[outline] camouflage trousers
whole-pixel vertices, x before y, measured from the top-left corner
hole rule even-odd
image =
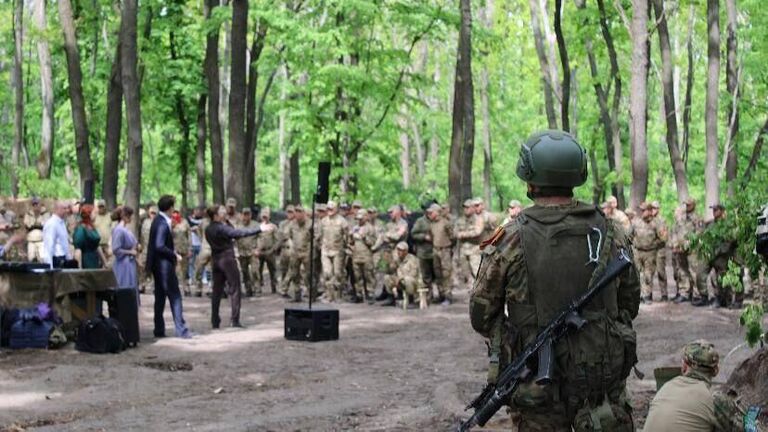
[[[384,289],[390,294],[394,295],[398,292],[404,292],[405,295],[413,296],[414,298],[418,298],[418,291],[421,287],[421,281],[413,277],[406,277],[402,279],[398,278],[397,275],[386,275],[384,279]]]
[[[437,270],[437,274],[436,283],[438,291],[441,297],[448,300],[452,300],[452,287],[453,283],[452,276],[452,270],[453,266],[452,257],[452,247],[439,248],[435,247],[434,250],[434,265]]]
[[[696,281],[696,275],[698,271],[698,259],[695,253],[679,251],[680,252],[672,251],[672,261],[675,281],[677,286],[677,294],[688,299],[701,297],[702,293],[699,290]]]
[[[186,295],[190,295],[190,290],[188,274],[189,258],[189,252],[177,252],[182,256],[181,260],[177,261],[175,271],[179,284],[179,288],[182,293]]]
[[[254,266],[258,265],[258,268],[255,270],[256,274],[256,281],[258,281],[260,292],[265,292],[264,267],[266,266],[269,273],[270,283],[270,289],[273,294],[277,291],[278,277],[276,270],[276,260],[274,254],[265,254],[254,258]]]
[[[459,252],[459,270],[462,274],[461,281],[467,281],[473,286],[481,260],[481,254],[479,245],[465,242],[460,245]]]
[[[353,262],[352,265],[355,283],[355,293],[361,298],[369,299],[372,298],[375,286],[375,279],[374,275],[373,260]]]
[[[146,292],[151,293],[154,289],[153,277],[151,273],[146,271],[146,266],[147,256],[146,252],[141,252],[137,258],[138,268],[138,281],[139,287],[142,292]]]
[[[287,280],[288,285],[287,294],[293,298],[301,298],[301,292],[302,278],[308,290],[310,286],[310,268],[309,251],[298,254],[293,254],[290,258],[290,265]]]
[[[668,295],[667,286],[667,247],[662,247],[657,251],[656,264],[656,272],[658,276],[659,283],[660,289],[662,295]]]
[[[204,292],[203,284],[202,282],[203,274],[207,267],[211,264],[212,258],[211,252],[210,248],[206,247],[207,248],[202,248],[196,259],[194,267],[194,286],[195,290],[194,295],[201,296]]]
[[[42,262],[44,254],[44,243],[41,241],[37,242],[33,242],[29,241],[31,242],[27,242],[27,260],[31,262]]]
[[[634,256],[636,265],[640,274],[641,290],[641,295],[644,297],[652,297],[654,275],[656,274],[657,258],[657,250],[653,250],[645,251],[637,249]],[[664,287],[663,295],[667,294]]]
[[[284,246],[281,251],[279,257],[277,261],[277,267],[280,274],[280,282],[278,285],[278,292],[281,294],[287,294],[288,279],[288,275],[290,270],[290,250]]]
[[[245,256],[241,254],[238,258],[239,265],[242,275],[242,282],[246,297],[247,296],[253,296],[255,292],[260,294],[260,290],[254,291],[254,282],[258,279],[257,272],[258,258],[250,255]]]
[[[324,281],[327,300],[334,301],[341,298],[342,289],[345,278],[345,255],[342,251],[331,254],[324,252],[322,254],[322,272]]]

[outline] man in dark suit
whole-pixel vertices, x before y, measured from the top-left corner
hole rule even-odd
[[[158,202],[159,215],[153,220],[150,230],[147,255],[146,269],[153,274],[155,287],[154,293],[155,297],[154,310],[154,337],[165,337],[165,324],[163,316],[165,305],[166,295],[169,300],[174,321],[176,337],[191,338],[193,334],[188,329],[183,318],[182,303],[182,298],[175,270],[176,264],[180,257],[175,251],[171,227],[171,215],[174,211],[175,197],[168,195],[163,195]]]

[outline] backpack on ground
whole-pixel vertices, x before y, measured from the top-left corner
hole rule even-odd
[[[54,322],[45,318],[39,313],[37,308],[20,309],[10,328],[9,335],[9,347],[13,349],[36,348],[46,349],[49,345],[49,338],[55,326]]]
[[[102,315],[83,321],[78,331],[76,343],[76,348],[78,351],[101,354],[104,353],[119,353],[125,349],[126,345],[121,324],[117,320],[110,318],[106,318]]]

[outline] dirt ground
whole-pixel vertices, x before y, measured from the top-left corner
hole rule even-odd
[[[98,355],[78,353],[71,344],[59,351],[0,351],[0,431],[73,431],[166,430],[217,431],[331,431],[344,430],[381,431],[451,430],[465,413],[462,408],[483,386],[486,365],[484,341],[470,328],[467,312],[467,291],[457,293],[457,303],[447,307],[432,307],[424,311],[346,304],[340,304],[340,340],[317,343],[295,342],[283,340],[283,301],[275,296],[247,299],[243,306],[244,329],[209,330],[209,301],[204,298],[184,298],[185,318],[198,336],[191,340],[152,338],[152,296],[142,295],[142,344],[119,355]],[[743,341],[737,312],[658,303],[642,307],[636,325],[639,341],[639,369],[646,374],[644,381],[630,376],[629,385],[640,426],[655,388],[653,368],[679,364],[679,348],[690,339],[706,338],[714,342],[725,358],[716,381],[724,382],[736,365],[752,353],[748,348],[737,349],[730,357],[725,355]],[[486,430],[510,430],[502,411]],[[168,315],[168,334],[173,333]]]

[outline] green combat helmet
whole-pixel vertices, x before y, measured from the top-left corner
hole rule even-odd
[[[585,183],[588,175],[586,153],[573,136],[568,133],[557,130],[544,130],[532,134],[521,148],[516,172],[518,177],[527,183],[542,187],[576,187]]]
[[[714,372],[718,365],[719,361],[719,354],[715,349],[713,344],[703,339],[699,339],[685,345],[683,352],[683,359],[691,368],[711,374]]]

